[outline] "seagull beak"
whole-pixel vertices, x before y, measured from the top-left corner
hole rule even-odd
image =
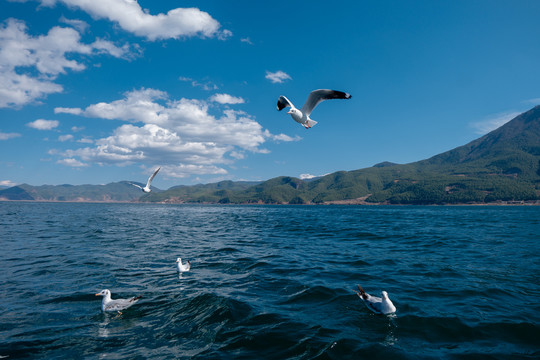
[[[286,113],[288,114],[292,114],[292,110],[290,110]]]
[[[101,294],[100,293],[96,293],[95,296],[100,296]]]

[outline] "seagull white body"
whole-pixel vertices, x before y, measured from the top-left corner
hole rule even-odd
[[[280,111],[286,107],[292,107],[286,114],[290,114],[292,118],[303,126],[308,129],[318,123],[311,119],[310,116],[315,107],[321,102],[325,100],[336,99],[350,99],[352,95],[341,91],[326,89],[319,89],[311,92],[302,108],[300,110],[295,107],[292,102],[282,95],[279,98],[277,104],[277,110]]]
[[[143,192],[147,193],[151,192],[150,185],[152,181],[161,168],[159,166],[154,172],[148,179],[145,187],[142,187],[136,184],[130,183],[134,186],[140,188]]]
[[[94,295],[99,296],[103,296],[102,303],[102,312],[119,312],[130,307],[138,301],[141,297],[141,296],[129,298],[130,299],[111,299],[111,293],[109,289],[105,289],[98,293]]]
[[[363,301],[368,308],[375,313],[380,314],[391,314],[396,312],[396,308],[392,302],[389,298],[386,291],[381,291],[382,298],[376,297],[369,294],[364,291],[360,285],[358,285],[359,291],[356,292]]]
[[[182,264],[182,260],[181,258],[177,258],[176,262],[177,264],[177,268],[180,273],[190,271],[191,265],[189,260],[187,260],[185,264]]]

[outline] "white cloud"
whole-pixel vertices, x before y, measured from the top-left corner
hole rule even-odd
[[[85,138],[82,138],[78,140],[77,141],[77,142],[82,143],[91,144],[95,142],[91,139],[87,137],[83,137]]]
[[[18,133],[6,133],[0,132],[0,140],[6,140],[14,138],[19,137],[22,135]]]
[[[151,40],[188,37],[194,36],[209,37],[216,36],[220,39],[225,39],[233,34],[228,30],[219,31],[220,24],[207,13],[196,8],[179,8],[173,9],[164,14],[151,15],[148,10],[141,8],[137,1],[131,0],[41,0],[43,5],[49,6],[59,2],[71,7],[76,7],[86,12],[95,18],[104,18],[116,23],[124,30]]]
[[[70,129],[74,132],[78,132],[81,131],[85,129],[86,128],[82,126],[80,127],[74,126]]]
[[[1,181],[0,182],[0,186],[8,187],[12,187],[17,185],[18,184],[10,180],[3,180]]]
[[[223,175],[228,174],[226,170],[213,165],[180,164],[176,166],[171,165],[167,166],[164,166],[162,171],[169,176],[177,178],[183,178],[188,177],[192,175]]]
[[[61,142],[70,141],[68,140],[73,140],[74,136],[70,134],[65,134],[67,135],[62,135],[58,137],[58,140]]]
[[[125,93],[123,98],[108,103],[104,102],[90,105],[81,111],[80,115],[96,118],[121,120],[127,122],[114,130],[111,136],[94,140],[94,146],[68,150],[57,154],[70,159],[78,159],[85,163],[108,163],[120,165],[137,162],[152,166],[157,163],[164,165],[164,173],[173,177],[184,177],[190,174],[227,174],[224,165],[231,164],[236,160],[243,157],[245,152],[265,153],[269,151],[261,147],[265,140],[275,138],[248,114],[244,112],[226,109],[214,116],[208,109],[217,110],[204,101],[184,98],[177,100],[169,99],[167,93],[153,89],[142,89]],[[277,135],[282,141],[286,141],[284,135]]]
[[[269,137],[276,141],[282,141],[286,142],[299,141],[302,139],[300,136],[296,135],[295,137],[291,137],[285,134],[273,135],[270,134]]]
[[[316,178],[321,177],[328,175],[328,172],[327,174],[321,175],[304,174],[300,174],[299,177],[302,180],[307,180]]]
[[[253,45],[253,44],[249,37],[245,38],[241,38],[240,41],[248,44]]]
[[[520,112],[508,112],[504,113],[496,114],[487,119],[477,122],[471,123],[470,126],[475,129],[475,134],[483,135],[488,133],[500,127],[520,114]]]
[[[85,167],[89,165],[72,158],[65,158],[67,159],[62,159],[57,161],[57,163],[62,164],[67,166],[76,167]]]
[[[79,115],[82,113],[82,109],[78,108],[70,108],[58,107],[54,109],[54,113],[56,114],[61,113],[66,113],[75,115]]]
[[[527,100],[526,99],[525,103],[536,105],[540,105],[540,98],[535,98]]]
[[[63,16],[58,20],[61,22],[71,26],[78,30],[81,33],[85,33],[89,26],[89,24],[84,21],[76,19],[68,19]]]
[[[287,80],[291,80],[292,78],[286,73],[280,70],[275,72],[266,71],[266,74],[265,78],[269,80],[273,83],[282,83]]]
[[[228,38],[233,36],[233,35],[232,31],[226,29],[218,33],[218,39],[221,40],[227,40]]]
[[[80,43],[80,34],[72,28],[53,27],[47,34],[34,37],[27,34],[26,24],[22,21],[14,19],[7,19],[0,27],[0,108],[21,106],[54,93],[59,93],[63,91],[63,87],[53,82],[59,74],[64,74],[68,71],[83,71],[86,67],[83,63],[66,58],[67,54],[74,54],[92,55],[104,53],[117,57],[131,57],[129,47],[125,46],[120,48],[107,41],[98,39],[91,45]]]
[[[210,96],[210,101],[217,102],[221,104],[241,104],[246,103],[244,99],[240,97],[235,97],[228,94],[222,93],[218,94],[216,94],[211,97]]]
[[[214,83],[210,81],[208,81],[200,82],[191,78],[187,77],[180,76],[178,80],[185,82],[191,82],[192,87],[197,87],[207,91],[217,90],[218,86]]]
[[[55,128],[59,126],[59,121],[55,120],[49,120],[39,119],[32,122],[28,123],[27,122],[27,126],[38,130],[50,130]]]

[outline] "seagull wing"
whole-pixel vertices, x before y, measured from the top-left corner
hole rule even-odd
[[[277,105],[277,110],[280,111],[286,107],[293,107],[293,105],[285,96],[281,95],[278,100]]]
[[[136,184],[132,183],[129,183],[132,185],[140,189],[142,189],[142,187]]]
[[[160,168],[159,166],[149,178],[147,182],[146,187],[150,188],[150,184],[158,172],[159,172]]]
[[[380,314],[382,313],[382,299],[378,297],[372,296],[366,293],[367,297],[366,299],[362,298],[367,307],[374,312]]]
[[[112,300],[106,305],[105,310],[106,311],[120,311],[128,308],[131,306],[141,298],[141,296],[137,296],[139,297],[133,297],[129,299],[118,299]]]
[[[325,100],[336,99],[350,99],[351,95],[347,93],[340,91],[325,89],[318,89],[320,90],[315,90],[311,92],[301,110],[305,115],[309,116],[315,107],[321,102]]]

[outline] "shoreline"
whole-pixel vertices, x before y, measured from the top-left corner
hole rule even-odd
[[[356,199],[331,201],[317,204],[313,203],[300,204],[278,203],[264,203],[260,202],[256,203],[229,203],[225,204],[216,202],[169,202],[171,201],[157,202],[127,201],[107,201],[91,200],[85,201],[75,200],[71,201],[49,200],[13,200],[0,198],[0,202],[13,203],[59,203],[82,204],[149,204],[172,205],[208,205],[231,206],[320,206],[330,206],[334,205],[343,206],[480,206],[540,206],[540,200],[520,201],[499,201],[487,203],[458,203],[440,204],[436,203],[416,204],[403,204],[381,203],[370,203],[363,200]]]

